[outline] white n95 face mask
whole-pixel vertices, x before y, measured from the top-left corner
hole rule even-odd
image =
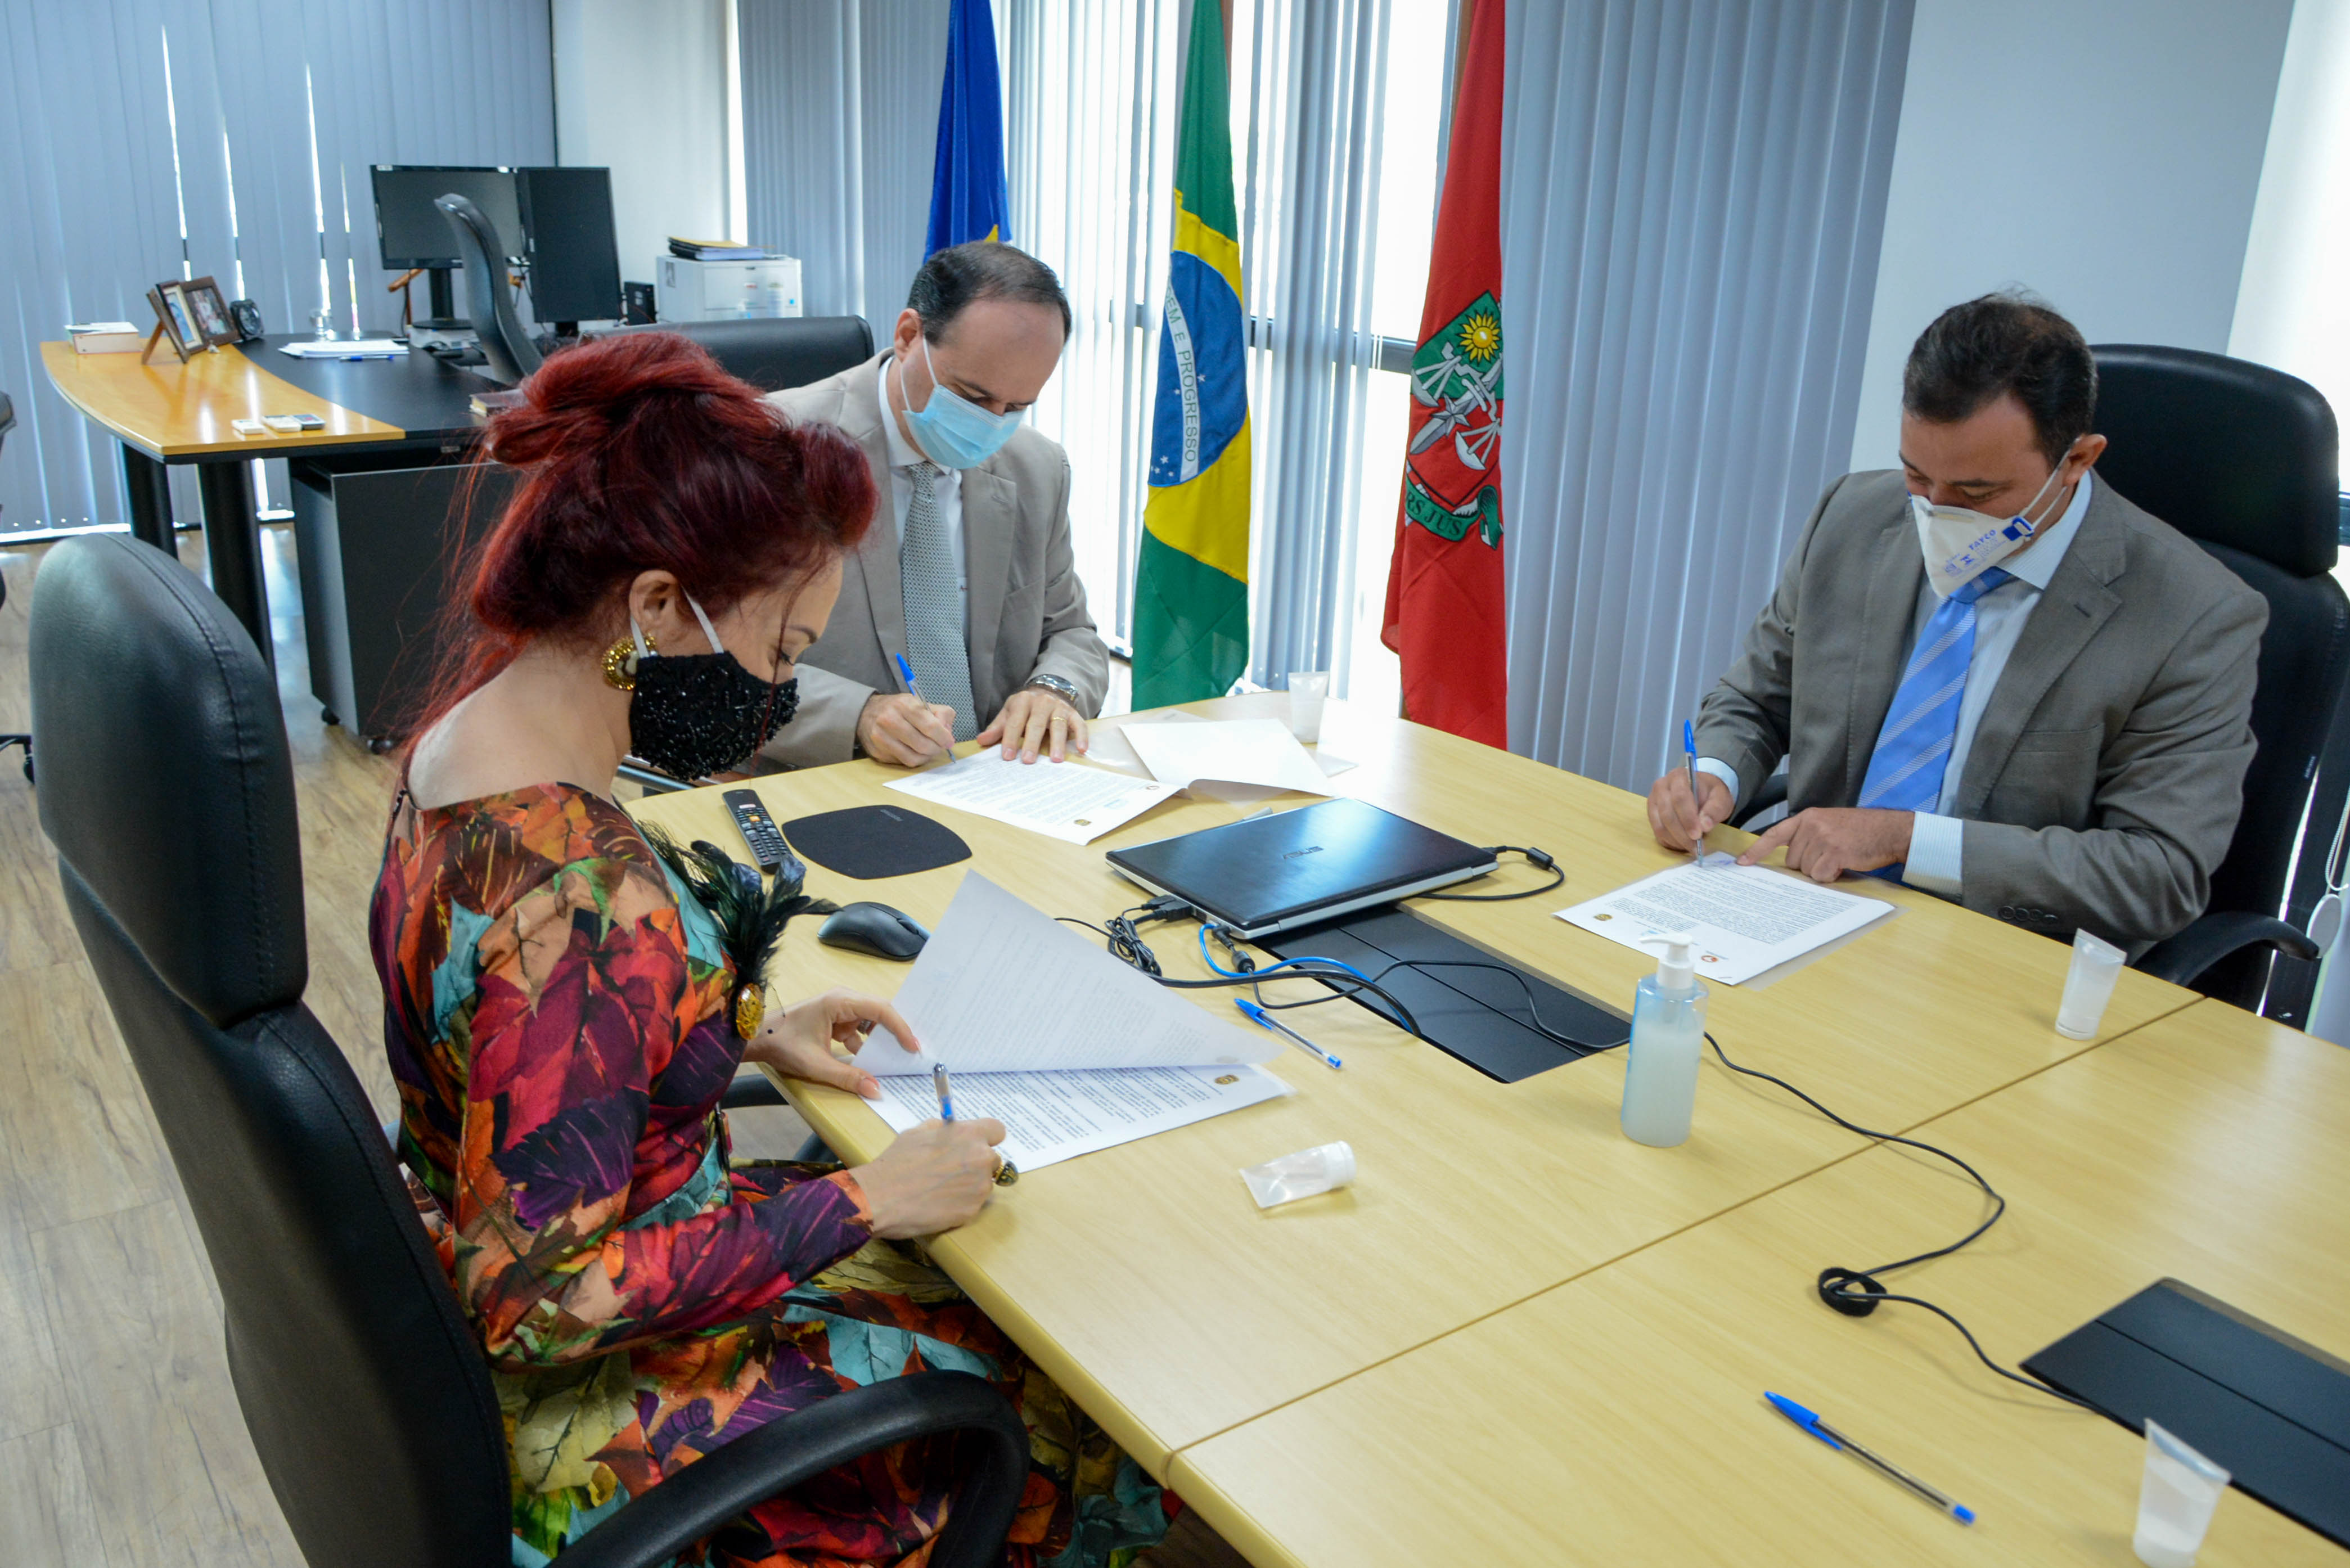
[[[1925,497],[1913,493],[1908,498],[1929,582],[1939,597],[1945,597],[2024,547],[2049,520],[2047,513],[2033,520],[2028,514],[2050,492],[2064,470],[2062,461],[2022,512],[2006,519],[1967,508],[1932,505]]]

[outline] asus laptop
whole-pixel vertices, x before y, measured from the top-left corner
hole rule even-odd
[[[1213,920],[1251,940],[1431,890],[1494,871],[1497,857],[1482,849],[1353,799],[1336,800],[1107,853],[1107,858],[1120,874],[1154,894],[1179,897]]]

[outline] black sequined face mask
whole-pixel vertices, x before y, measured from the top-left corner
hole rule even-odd
[[[699,604],[688,601],[715,652],[698,655],[664,656],[639,642],[629,718],[631,751],[651,765],[681,780],[695,780],[738,764],[764,745],[796,712],[797,677],[775,684],[753,675],[722,644]]]

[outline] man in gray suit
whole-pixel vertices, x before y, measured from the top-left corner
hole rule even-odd
[[[1011,246],[978,241],[938,252],[919,271],[888,349],[872,362],[769,400],[793,420],[832,422],[861,444],[872,466],[881,505],[859,549],[847,559],[839,600],[825,636],[800,659],[798,714],[760,754],[788,766],[813,766],[863,755],[910,768],[935,759],[957,741],[976,739],[1031,763],[1087,749],[1087,720],[1100,711],[1109,667],[1074,566],[1068,505],[1071,470],[1063,449],[1022,422],[1056,367],[1072,318],[1051,269]],[[901,679],[896,655],[907,657],[914,680]]]
[[[1900,472],[1852,473],[1828,489],[1736,659],[1703,703],[1697,725],[1702,800],[1692,801],[1683,770],[1660,778],[1648,794],[1652,831],[1676,850],[1735,813],[1784,755],[1791,812],[1740,857],[1747,865],[1784,846],[1788,867],[1821,881],[1888,867],[1905,882],[2057,939],[2082,928],[2138,953],[2200,914],[2241,812],[2242,779],[2254,748],[2249,724],[2266,601],[2191,542],[2090,477],[2106,439],[2093,433],[2095,366],[2078,331],[2054,311],[2018,296],[1991,295],[1947,310],[1917,340],[1905,372]]]

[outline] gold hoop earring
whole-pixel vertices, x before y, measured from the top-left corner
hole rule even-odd
[[[636,643],[632,636],[620,638],[608,649],[601,658],[603,677],[610,687],[625,692],[632,692],[636,686]],[[645,649],[650,652],[658,652],[657,643],[651,633],[641,633]]]

